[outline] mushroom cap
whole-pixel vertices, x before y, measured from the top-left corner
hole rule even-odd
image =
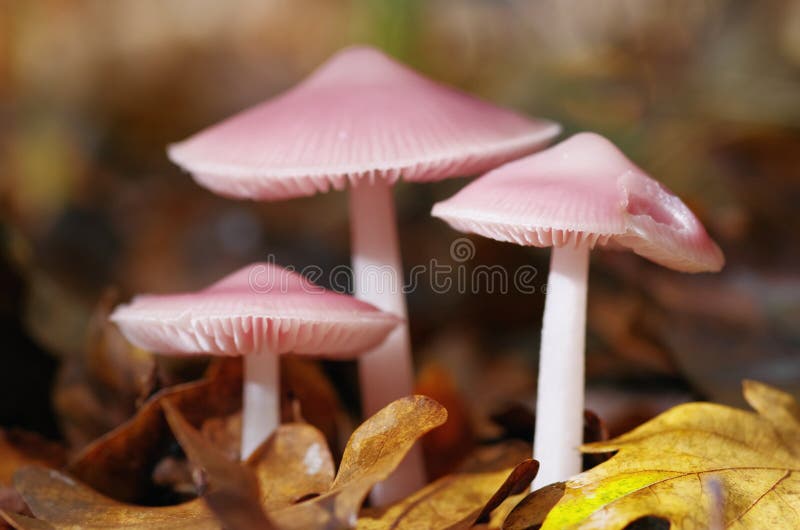
[[[343,189],[348,181],[355,185],[360,179],[396,181],[400,176],[409,181],[430,181],[479,173],[536,150],[559,134],[560,126],[552,122],[526,118],[425,78],[377,50],[367,47],[349,47],[337,53],[299,84],[280,95],[206,129],[184,141],[170,146],[168,153],[172,161],[191,173],[199,184],[221,195],[262,200],[278,200]]]
[[[609,244],[630,249],[641,256],[672,269],[688,272],[719,271],[724,263],[724,256],[697,218],[678,197],[635,165],[607,139],[594,133],[579,133],[549,149],[502,166],[475,180],[452,197],[435,205],[431,214],[446,221],[455,229],[521,245],[544,247],[586,244],[590,246]]]
[[[129,304],[118,306],[110,317],[130,342],[140,347],[161,353],[183,354],[202,353],[221,355],[273,354],[293,353],[344,359],[356,356],[380,344],[401,319],[350,296],[333,292],[318,286],[299,274],[270,263],[255,263],[245,267],[204,289],[193,293],[136,296]]]

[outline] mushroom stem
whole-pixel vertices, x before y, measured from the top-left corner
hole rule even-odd
[[[586,307],[589,257],[590,248],[586,244],[576,247],[553,247],[547,289],[541,338],[534,445],[534,456],[541,466],[532,486],[532,490],[562,480],[581,472],[581,455],[579,449],[583,436]]]
[[[252,354],[244,356],[244,374],[241,455],[242,460],[246,459],[273,433],[280,423],[280,356],[273,354]]]
[[[350,188],[350,215],[354,295],[358,298],[404,319],[382,344],[359,359],[359,374],[363,414],[369,417],[389,403],[413,393],[413,371],[402,268],[391,183],[376,178],[373,182],[361,181]],[[405,497],[425,484],[424,465],[420,448],[417,444],[409,453],[406,459],[388,479],[374,488],[371,498],[374,504],[383,505]]]

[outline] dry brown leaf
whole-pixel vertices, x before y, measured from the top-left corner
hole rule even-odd
[[[227,459],[185,421],[181,419],[177,411],[166,405],[170,422],[190,459],[207,473],[210,486],[206,499],[210,508],[226,526],[236,527],[230,518],[229,503],[216,503],[213,491],[224,491],[227,495],[250,499],[249,505],[269,509],[269,517],[281,530],[349,527],[354,523],[359,509],[370,489],[389,475],[398,465],[418,438],[446,420],[446,410],[434,401],[421,395],[395,401],[364,422],[352,435],[346,447],[339,472],[334,481],[332,459],[325,448],[322,434],[313,427],[305,425],[287,425],[278,430],[254,455],[248,464],[255,467],[265,489],[260,493],[261,503],[252,501],[259,488],[253,484],[255,478],[248,469]],[[322,494],[295,504],[290,503],[318,492]]]
[[[475,459],[469,463],[467,469],[440,479],[393,505],[379,512],[373,510],[371,514],[363,514],[357,525],[357,530],[374,530],[431,528],[451,530],[463,530],[472,527],[476,522],[488,520],[489,514],[510,496],[518,494],[527,488],[538,470],[538,463],[528,458],[531,449],[525,444],[512,443],[481,450]]]
[[[270,513],[271,517],[282,530],[298,530],[346,528],[355,524],[360,507],[372,487],[387,478],[400,463],[416,441],[427,432],[445,422],[447,417],[446,409],[433,400],[423,396],[411,396],[394,401],[361,424],[351,436],[346,446],[337,476],[330,490],[319,496],[281,510]]]
[[[82,482],[118,500],[133,501],[140,500],[150,481],[153,468],[166,450],[172,438],[161,408],[162,401],[168,399],[177,406],[192,424],[200,424],[205,418],[230,414],[241,406],[241,359],[224,359],[212,365],[205,379],[167,388],[152,396],[131,419],[87,446],[68,466],[68,471]]]
[[[108,530],[122,528],[133,530],[220,530],[220,526],[202,501],[198,499],[180,505],[164,507],[145,507],[121,503],[100,494],[59,472],[36,467],[28,467],[17,471],[13,484],[21,494],[37,519],[47,523],[56,530]],[[20,524],[20,528],[37,529],[46,527]]]
[[[281,425],[272,436],[249,457],[247,464],[255,470],[260,489],[261,503],[268,512],[288,506],[306,497],[323,493],[329,490],[335,478],[335,464],[322,433],[316,427],[297,423]]]
[[[586,452],[618,451],[614,457],[597,467],[575,477],[566,483],[564,495],[546,517],[542,526],[542,530],[603,528],[609,530],[622,529],[632,522],[647,517],[667,518],[675,530],[718,527],[743,529],[800,528],[800,522],[800,453],[800,406],[790,395],[763,384],[749,381],[744,384],[744,397],[758,413],[750,412],[710,403],[691,403],[675,407],[634,430],[615,439],[583,446]]]
[[[321,432],[308,437],[310,426],[301,426],[303,430],[290,429],[288,439],[269,442],[257,452],[261,459],[250,462],[263,474],[262,482],[270,477],[268,465],[275,463],[278,451],[287,450],[283,458],[303,458],[303,462],[284,463],[274,472],[312,467],[306,487],[315,491],[328,483],[331,487],[321,495],[270,512],[268,518],[261,505],[259,481],[252,469],[228,459],[185,420],[171,400],[162,403],[189,457],[205,471],[209,487],[204,498],[169,507],[147,507],[125,504],[108,498],[60,473],[39,468],[25,468],[16,473],[14,484],[36,516],[58,530],[126,528],[156,530],[169,528],[201,530],[221,528],[218,519],[228,529],[272,528],[270,520],[281,530],[301,530],[344,528],[354,525],[360,507],[370,489],[389,475],[400,463],[418,438],[445,421],[447,412],[436,401],[420,396],[413,396],[393,402],[361,425],[348,442],[340,469],[334,481],[330,484],[330,462],[313,447],[322,442]],[[271,490],[285,503],[300,494],[300,488]],[[305,452],[290,443],[293,436],[308,448]]]
[[[255,474],[251,469],[227,458],[224,453],[217,449],[186,421],[175,406],[169,400],[165,400],[162,405],[173,432],[186,453],[191,462],[202,463],[202,468],[209,478],[208,487],[203,493],[203,499],[208,507],[226,528],[249,530],[268,530],[273,527],[260,504],[259,484]]]

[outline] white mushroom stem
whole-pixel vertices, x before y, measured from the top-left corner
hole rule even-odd
[[[589,254],[590,250],[588,246],[583,245],[579,247],[553,247],[546,296],[541,341],[534,444],[534,457],[539,461],[541,466],[533,484],[532,489],[565,480],[581,471],[581,455],[578,447],[582,444],[583,428],[585,353],[585,328]]]
[[[413,371],[401,259],[398,242],[392,186],[379,178],[373,182],[361,181],[350,188],[350,217],[354,296],[404,319],[379,346],[362,356],[359,361],[359,374],[363,415],[370,416],[392,401],[413,394]],[[374,504],[382,506],[405,497],[425,485],[424,465],[420,448],[416,445],[394,473],[385,481],[374,488],[371,498]]]
[[[243,412],[242,423],[241,456],[242,460],[246,459],[276,430],[280,423],[280,356],[272,354],[253,354],[244,356]]]

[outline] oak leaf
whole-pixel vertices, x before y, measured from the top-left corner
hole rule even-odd
[[[674,530],[709,528],[763,529],[768,528],[800,528],[800,439],[800,406],[790,395],[761,383],[745,381],[744,397],[757,413],[709,403],[691,403],[675,407],[630,432],[610,441],[590,444],[583,447],[584,452],[618,451],[613,458],[597,467],[575,477],[566,483],[563,495],[544,520],[542,530],[622,529],[634,521],[648,517],[669,520]],[[528,528],[519,516],[537,498],[537,491],[510,514],[505,528]]]

